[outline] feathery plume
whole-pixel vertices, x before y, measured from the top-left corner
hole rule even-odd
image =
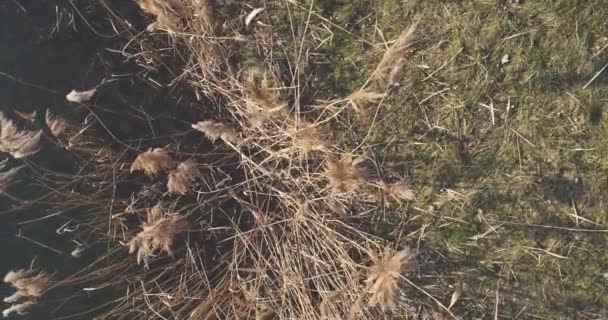
[[[18,314],[19,315],[24,315],[28,313],[27,310],[36,303],[32,301],[28,301],[18,304],[12,305],[8,308],[4,310],[3,310],[2,314],[4,318],[8,318],[10,316],[14,313]]]
[[[397,252],[386,251],[379,256],[372,258],[374,263],[370,270],[366,281],[368,285],[369,290],[372,295],[370,302],[371,305],[380,305],[381,309],[384,310],[392,308],[394,304],[399,283],[399,279],[406,266],[408,261],[412,258],[409,247]]]
[[[219,139],[229,143],[237,143],[239,139],[237,134],[235,130],[231,127],[222,123],[215,122],[206,120],[208,121],[201,121],[195,124],[192,124],[192,128],[201,132],[204,133],[207,138],[213,142]]]
[[[40,149],[40,143],[41,131],[35,132],[23,130],[18,130],[13,121],[7,118],[0,112],[0,151],[11,154],[14,158],[19,159],[27,157],[37,153]]]
[[[198,178],[201,174],[199,170],[195,161],[191,160],[188,160],[179,164],[176,169],[172,170],[169,175],[167,186],[169,192],[184,195],[191,189],[194,180]]]
[[[170,255],[173,253],[172,248],[174,237],[178,234],[187,230],[188,224],[184,218],[176,215],[163,215],[161,204],[158,204],[147,212],[147,220],[142,225],[142,229],[129,243],[130,248],[129,251],[130,254],[137,252],[137,261],[139,265],[142,261],[147,265],[148,258],[158,251],[164,252]]]
[[[66,95],[66,100],[76,103],[82,103],[90,101],[96,92],[96,89],[90,89],[92,90],[81,91],[73,90]]]
[[[3,172],[0,172],[0,194],[4,193],[12,183],[13,183],[18,172],[24,166],[19,166],[21,167],[16,167],[7,171]],[[4,168],[0,165],[0,169]]]
[[[405,65],[405,59],[402,59],[404,51],[412,46],[414,37],[414,33],[416,29],[416,25],[415,24],[403,32],[397,39],[393,45],[386,50],[374,73],[375,78],[379,81],[384,83],[388,82],[394,85],[394,84],[398,82],[401,76],[402,70]]]
[[[274,118],[279,118],[284,116],[287,114],[286,105],[280,102],[280,97],[275,91],[270,88],[270,80],[265,77],[262,80],[256,81],[252,75],[246,82],[246,114],[247,118],[252,125],[257,127],[261,127],[268,121]]]
[[[5,302],[10,303],[17,301],[22,298],[39,298],[47,287],[48,287],[49,279],[48,275],[43,271],[36,273],[35,271],[22,269],[17,271],[9,271],[4,278],[4,282],[12,285],[12,286],[18,290],[11,296],[4,299]]]
[[[375,195],[376,200],[379,201],[391,199],[397,202],[406,201],[415,201],[415,194],[408,183],[404,181],[399,181],[391,183],[387,183],[384,181],[382,181],[377,184],[378,191]]]
[[[16,115],[23,119],[25,121],[33,123],[35,121],[37,114],[37,110],[29,113],[14,111]]]
[[[137,0],[138,5],[143,11],[156,17],[156,24],[157,26],[171,30],[176,30],[178,26],[180,18],[185,12],[185,6],[181,0]]]
[[[386,96],[382,93],[378,93],[370,89],[361,89],[351,94],[346,98],[349,104],[357,113],[364,114],[368,107],[371,105],[377,104],[379,100]]]
[[[317,129],[314,125],[306,123],[300,123],[299,128],[294,126],[290,130],[290,134],[292,137],[293,144],[295,148],[306,154],[312,151],[326,151],[328,144],[321,140]]]
[[[158,176],[159,172],[163,171],[167,171],[173,168],[175,164],[171,157],[164,149],[160,148],[156,148],[154,149],[150,148],[150,149],[138,155],[134,161],[131,166],[130,171],[132,173],[136,171],[143,171],[149,177],[153,178]]]
[[[359,188],[363,181],[361,172],[357,167],[357,165],[362,159],[354,159],[349,155],[347,156],[343,156],[340,160],[336,159],[329,159],[326,164],[326,169],[325,174],[329,180],[329,184],[332,189],[332,193],[337,194],[350,193]]]
[[[45,116],[45,121],[51,133],[57,138],[65,132],[68,126],[68,123],[63,119],[59,117],[54,116],[51,114],[49,109],[47,109]]]

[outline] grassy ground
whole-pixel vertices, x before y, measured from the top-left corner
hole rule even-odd
[[[368,134],[372,146],[367,152],[380,155],[381,162],[408,177],[419,195],[417,202],[389,214],[386,219],[400,222],[390,231],[395,234],[407,233],[406,241],[414,247],[432,248],[427,262],[422,259],[418,274],[428,290],[448,304],[452,293],[462,280],[465,292],[452,310],[464,318],[604,318],[607,305],[606,231],[584,231],[605,229],[608,174],[608,120],[603,112],[608,102],[608,70],[601,72],[608,62],[608,7],[605,1],[528,1],[518,4],[508,1],[363,1],[315,1],[314,8],[324,19],[312,17],[311,28],[318,35],[320,86],[339,95],[350,92],[370,75],[381,54],[373,45],[392,40],[413,23],[418,23],[418,42],[410,57],[403,81],[378,108],[375,121],[345,125],[345,132],[354,132],[360,139]]]

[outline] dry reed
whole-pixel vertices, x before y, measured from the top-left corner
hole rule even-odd
[[[377,256],[373,257],[373,264],[371,268],[366,281],[368,285],[371,295],[370,304],[380,306],[382,310],[386,310],[392,308],[395,304],[399,287],[399,281],[402,276],[401,274],[405,269],[409,260],[412,258],[410,251],[407,248],[397,252],[387,251]]]
[[[147,212],[146,220],[142,225],[142,230],[129,242],[129,253],[133,253],[137,252],[137,260],[138,264],[143,261],[146,265],[149,258],[154,255],[157,251],[165,252],[166,254],[173,255],[172,247],[175,236],[180,233],[188,230],[188,223],[183,217],[175,215],[167,215],[163,213],[161,204],[157,204]]]
[[[172,169],[175,165],[174,161],[168,153],[164,149],[160,148],[156,148],[154,149],[150,148],[150,149],[138,155],[131,165],[130,170],[131,173],[138,171],[142,171],[148,176],[152,178],[157,177],[160,172],[164,171],[168,171]]]
[[[42,272],[37,273],[31,270],[22,270],[14,271],[10,270],[4,277],[4,282],[9,284],[18,290],[13,295],[5,298],[4,301],[9,303],[18,301],[27,298],[31,299],[40,297],[49,285],[49,277],[46,273]]]
[[[195,161],[191,160],[188,160],[179,164],[176,169],[172,170],[169,175],[167,186],[169,192],[184,195],[192,188],[194,180],[196,180],[201,174],[199,170]]]
[[[11,120],[7,118],[0,111],[0,151],[11,154],[14,158],[19,159],[28,157],[36,153],[40,150],[40,140],[42,132],[40,131],[36,132],[24,130],[19,130]]]

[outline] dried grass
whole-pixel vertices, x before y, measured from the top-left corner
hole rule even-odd
[[[386,183],[385,181],[381,181],[378,185],[378,191],[375,196],[377,201],[383,201],[388,204],[388,200],[392,200],[396,202],[409,201],[413,201],[416,199],[415,194],[408,183],[404,181],[399,181],[391,183]]]
[[[131,173],[138,171],[143,171],[147,176],[152,178],[157,177],[160,172],[164,171],[168,171],[175,167],[175,163],[171,157],[164,149],[160,148],[156,148],[154,149],[150,148],[150,149],[138,155],[132,164],[130,168]]]
[[[405,64],[404,54],[414,43],[414,36],[417,25],[413,24],[409,29],[405,30],[385,52],[374,73],[374,76],[379,83],[387,83],[391,85],[395,85],[401,77],[402,71]]]
[[[173,31],[178,30],[180,22],[180,17],[185,14],[186,8],[181,0],[137,0],[138,5],[143,11],[156,17],[156,23],[158,27]]]
[[[378,103],[385,95],[381,93],[376,92],[370,89],[361,89],[351,94],[346,98],[350,105],[357,113],[362,114],[366,114],[369,107]]]

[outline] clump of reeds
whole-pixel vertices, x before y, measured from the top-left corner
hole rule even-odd
[[[402,276],[402,272],[406,269],[408,262],[412,257],[410,250],[407,248],[397,252],[391,251],[384,252],[377,256],[373,257],[373,264],[370,270],[366,281],[371,294],[370,305],[379,305],[382,310],[386,310],[393,307],[398,296],[399,283]]]
[[[0,111],[0,151],[8,153],[17,159],[25,158],[36,153],[40,150],[40,140],[42,132],[40,131],[36,132],[24,130],[19,130],[13,122],[13,121],[7,118]]]
[[[157,177],[160,172],[164,171],[168,171],[172,169],[175,165],[175,163],[171,156],[162,148],[151,148],[144,152],[139,154],[133,162],[130,168],[131,173],[138,171],[142,171],[148,176],[152,178]]]
[[[133,253],[137,252],[137,261],[139,265],[142,261],[147,264],[149,258],[159,251],[171,255],[173,254],[172,246],[176,235],[188,229],[188,222],[181,216],[164,214],[161,203],[147,211],[146,221],[142,224],[142,228],[129,243],[129,253]]]
[[[189,159],[179,163],[163,148],[152,148],[137,155],[130,167],[118,165],[128,150],[106,145],[77,151],[87,165],[94,166],[88,179],[102,179],[94,193],[72,200],[66,195],[66,202],[83,201],[85,207],[109,204],[93,214],[88,224],[106,234],[126,234],[128,253],[137,255],[137,264],[144,263],[148,271],[140,273],[125,260],[110,267],[126,271],[118,282],[104,270],[91,273],[90,279],[107,283],[129,282],[129,292],[105,318],[112,318],[124,311],[136,313],[143,319],[165,314],[180,319],[332,319],[345,319],[363,297],[371,297],[369,303],[385,311],[395,303],[401,277],[410,257],[409,251],[382,251],[385,245],[379,235],[372,235],[366,219],[351,220],[349,213],[360,213],[370,207],[358,195],[366,192],[367,177],[361,165],[364,158],[333,153],[343,145],[330,146],[328,134],[320,129],[336,124],[335,115],[303,106],[298,73],[285,80],[287,73],[271,61],[263,73],[244,77],[241,66],[231,65],[241,57],[231,55],[242,51],[231,36],[211,38],[209,32],[222,23],[213,12],[213,2],[205,0],[136,0],[143,10],[155,16],[159,27],[171,30],[177,56],[184,56],[188,62],[183,75],[205,99],[220,107],[216,121],[201,121],[191,125],[212,141],[220,140],[240,147],[215,153],[200,150],[177,133],[168,137],[179,146],[179,155],[188,155]],[[396,77],[391,69],[403,63],[402,55],[411,43],[410,35],[403,35],[385,54],[374,76],[389,82]],[[325,101],[323,105],[348,105],[362,114],[385,96],[371,89],[361,89],[344,99]],[[405,182],[381,183],[376,186],[383,200],[410,201],[415,195]],[[124,182],[132,182],[129,174],[140,170],[150,178],[125,195],[112,189]],[[53,135],[65,134],[64,124],[47,113],[46,122]],[[363,319],[379,319],[377,308],[360,307],[356,313]],[[167,192],[160,190],[156,177],[168,173]],[[369,256],[375,256],[365,282],[362,274]],[[175,255],[175,259],[162,259],[149,263],[157,255]],[[187,242],[177,243],[178,234],[189,232]],[[197,197],[179,197],[192,191],[196,188]],[[199,119],[177,119],[182,125]],[[231,21],[224,21],[227,31],[234,27]],[[111,254],[128,254],[122,247]],[[138,219],[142,223],[136,231],[132,226]],[[199,168],[206,167],[203,181]],[[114,245],[117,236],[113,236],[108,245]],[[21,311],[16,305],[9,313]],[[186,17],[185,10],[195,13]]]
[[[345,155],[339,159],[331,158],[327,160],[325,174],[328,179],[331,189],[334,194],[346,194],[351,193],[360,187],[364,180],[361,170],[356,166],[363,161],[363,158],[355,158],[350,155]]]
[[[169,174],[167,186],[169,192],[184,195],[192,188],[194,182],[201,174],[199,170],[195,161],[192,160],[188,160],[181,163],[173,170]]]

